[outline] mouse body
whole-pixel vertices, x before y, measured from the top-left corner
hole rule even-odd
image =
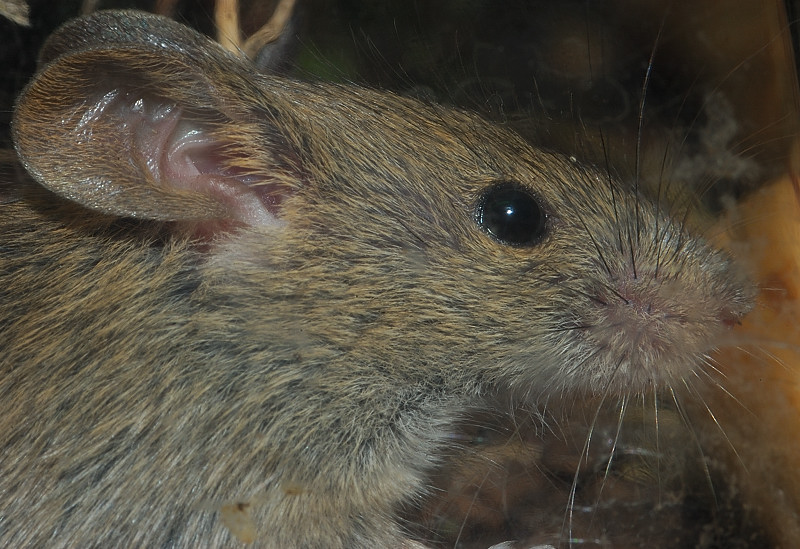
[[[425,494],[427,473],[438,462],[456,421],[499,393],[536,406],[554,394],[631,394],[695,381],[707,357],[751,306],[754,289],[729,256],[675,221],[676,214],[608,173],[532,146],[514,134],[473,114],[369,89],[263,75],[209,39],[169,19],[132,11],[110,11],[69,22],[51,37],[41,53],[41,69],[17,101],[12,124],[16,150],[32,180],[0,183],[0,453],[0,545],[21,547],[130,546],[165,547],[233,546],[245,540],[259,547],[412,547],[397,511]]]

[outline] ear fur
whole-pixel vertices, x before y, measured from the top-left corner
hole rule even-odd
[[[278,130],[280,116],[270,108],[269,96],[257,85],[248,62],[225,51],[213,41],[169,19],[133,11],[109,11],[76,20],[59,29],[46,43],[39,58],[43,67],[18,100],[12,124],[16,150],[28,171],[45,187],[88,208],[115,215],[157,220],[230,222],[257,225],[280,224],[277,211],[283,197],[302,182],[291,148]]]

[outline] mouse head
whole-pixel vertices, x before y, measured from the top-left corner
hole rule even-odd
[[[138,12],[101,12],[67,24],[48,41],[41,55],[42,70],[18,100],[13,127],[17,150],[29,172],[46,188],[92,211],[149,221],[168,222],[171,231],[192,237],[201,258],[197,266],[207,281],[205,298],[238,306],[239,336],[255,346],[346,356],[352,364],[394,368],[412,378],[433,379],[470,392],[499,383],[534,395],[556,390],[629,391],[682,380],[695,369],[723,331],[748,310],[753,291],[727,258],[607,174],[529,145],[517,136],[467,113],[375,91],[338,85],[301,82],[258,74],[246,60],[233,56],[208,39],[172,21]]]

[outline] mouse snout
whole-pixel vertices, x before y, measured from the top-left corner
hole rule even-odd
[[[599,306],[595,320],[589,323],[589,336],[605,356],[603,370],[613,375],[612,385],[644,386],[681,379],[695,368],[720,342],[724,331],[739,323],[740,318],[751,309],[752,296],[749,285],[733,273],[725,260],[720,260],[729,277],[713,281],[707,280],[707,275],[713,267],[707,265],[696,269],[689,261],[678,270],[665,269],[664,272],[642,270],[635,272],[631,269],[608,279],[608,283],[592,297]]]

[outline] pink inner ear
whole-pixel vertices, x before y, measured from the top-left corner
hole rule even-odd
[[[124,118],[131,135],[132,157],[141,159],[154,180],[165,190],[188,191],[203,195],[224,206],[229,215],[227,220],[257,226],[283,225],[276,215],[276,207],[280,204],[281,198],[276,185],[270,185],[260,177],[226,164],[226,146],[201,125],[183,119],[181,108],[173,104],[159,102],[151,98],[140,98],[128,104],[129,110]]]

